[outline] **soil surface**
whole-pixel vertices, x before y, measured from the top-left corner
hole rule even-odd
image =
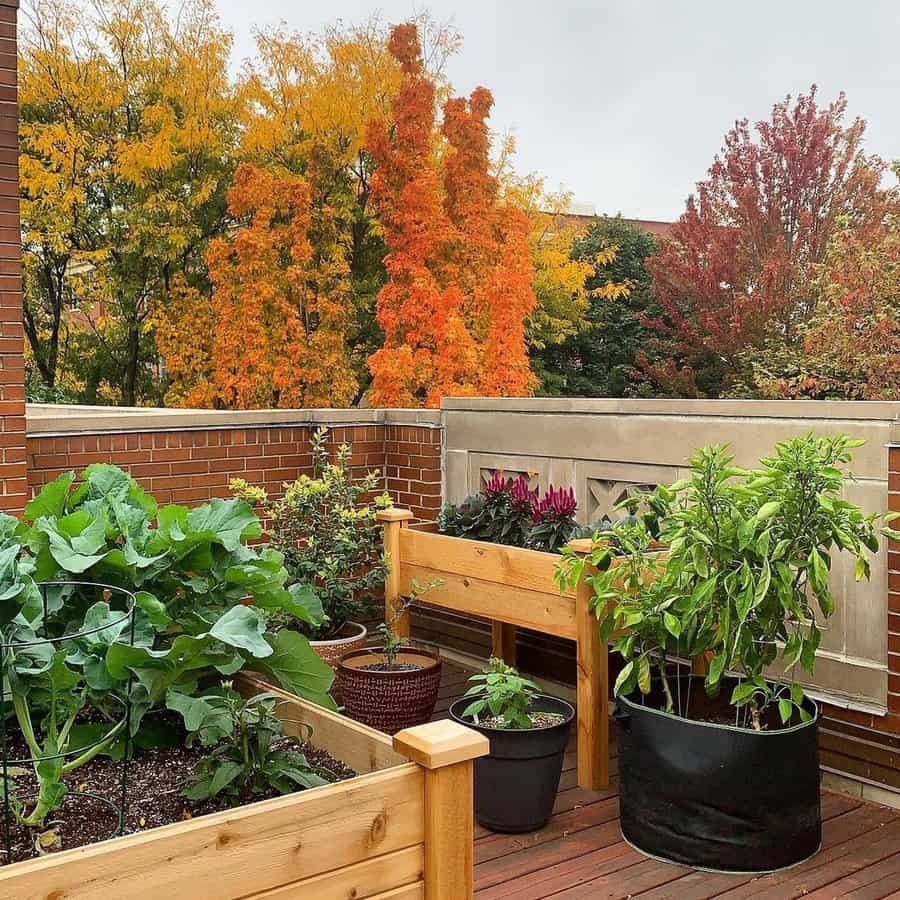
[[[362,671],[385,672],[400,672],[417,671],[425,667],[419,665],[408,663],[373,663],[356,667]]]
[[[11,820],[10,833],[12,862],[39,856],[38,843],[48,852],[70,849],[114,837],[118,826],[118,807],[122,799],[122,762],[99,755],[65,778],[69,791],[61,807],[50,815],[42,830],[30,829]],[[230,808],[233,804],[223,799],[195,801],[180,796],[196,764],[210,750],[198,744],[190,748],[180,746],[168,749],[138,750],[127,766],[126,805],[123,833],[133,833]],[[357,773],[324,751],[305,744],[294,744],[324,779],[338,781],[354,777]],[[36,794],[36,784],[30,765],[26,774],[15,773],[18,796],[26,802],[26,811],[32,805],[27,801]],[[6,862],[3,796],[0,788],[0,865]],[[17,739],[10,737],[8,756],[21,758],[27,755]],[[249,798],[247,802],[279,796],[273,791],[266,796]]]
[[[529,715],[532,724],[532,728],[539,729],[552,727],[561,723],[565,718],[562,714],[539,712]],[[480,719],[478,723],[480,727],[502,729],[506,730],[507,726],[504,719],[497,717],[489,717],[491,718]]]

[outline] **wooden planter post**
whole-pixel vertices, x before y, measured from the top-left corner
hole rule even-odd
[[[385,622],[390,620],[401,603],[400,578],[401,574],[400,559],[400,530],[407,527],[407,523],[415,517],[409,509],[389,508],[376,513],[376,520],[384,524],[383,535],[384,549],[388,562],[388,571],[385,582]],[[395,624],[393,629],[399,637],[406,638],[410,637],[410,614],[406,611]]]
[[[609,783],[608,652],[605,644],[600,637],[598,620],[589,608],[593,590],[584,577],[592,575],[592,567],[586,564],[584,572],[576,587],[575,603],[577,637],[576,646],[577,681],[577,761],[579,785],[595,791],[607,788]],[[567,546],[580,555],[588,555],[593,547],[592,539],[577,539],[569,542]]]
[[[473,759],[489,754],[490,744],[486,737],[451,720],[441,720],[399,732],[393,738],[393,749],[425,768],[425,900],[472,900],[474,888],[474,838]]]

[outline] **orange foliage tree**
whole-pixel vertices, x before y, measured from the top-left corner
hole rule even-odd
[[[387,406],[437,406],[444,395],[527,395],[535,382],[528,364],[524,323],[535,303],[526,217],[518,210],[499,204],[497,179],[489,173],[490,136],[485,122],[493,102],[489,91],[478,87],[468,100],[455,98],[446,101],[441,132],[445,140],[443,177],[439,174],[435,141],[435,83],[425,74],[416,25],[410,23],[393,28],[388,49],[400,64],[404,77],[392,107],[393,123],[374,122],[369,130],[368,148],[378,165],[370,187],[381,218],[387,250],[385,263],[389,279],[378,295],[377,318],[385,333],[385,345],[369,357],[373,404]]]
[[[212,378],[217,402],[227,407],[242,408],[347,406],[358,387],[347,358],[348,299],[343,292],[329,292],[322,281],[308,278],[315,252],[308,236],[312,221],[309,186],[301,176],[280,176],[245,163],[238,168],[234,185],[228,192],[229,213],[243,224],[230,238],[211,242],[206,258],[213,289],[211,306],[214,335],[212,350]]]

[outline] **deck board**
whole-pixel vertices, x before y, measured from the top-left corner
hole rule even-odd
[[[527,835],[498,835],[476,826],[475,845],[476,900],[541,900],[552,897],[558,900],[635,897],[645,900],[704,900],[715,897],[731,900],[786,900],[798,897],[831,898],[844,897],[900,900],[900,811],[823,790],[823,849],[817,856],[792,870],[768,876],[722,875],[701,872],[649,859],[625,844],[619,831],[616,742],[612,731],[610,744],[612,781],[607,791],[595,793],[576,786],[574,740],[567,753],[553,817],[543,830]],[[466,670],[446,660],[435,718],[446,717],[449,704],[465,691]]]

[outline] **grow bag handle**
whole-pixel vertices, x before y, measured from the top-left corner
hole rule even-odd
[[[619,703],[616,703],[613,711],[612,718],[616,721],[617,727],[625,731],[630,731],[632,714]]]

